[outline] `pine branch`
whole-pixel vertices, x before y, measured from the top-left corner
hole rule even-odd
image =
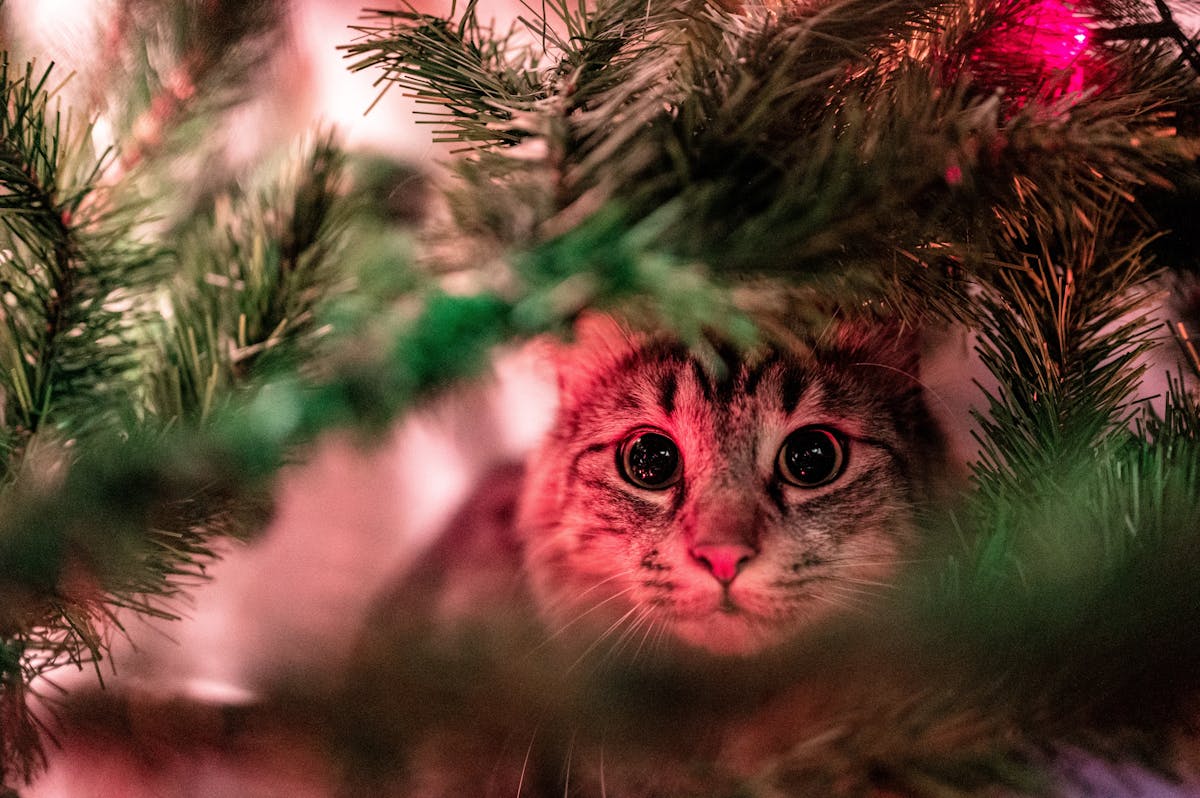
[[[164,362],[152,388],[154,412],[164,419],[208,416],[219,398],[273,367],[314,358],[324,331],[320,322],[321,308],[346,292],[352,285],[348,271],[338,268],[347,217],[343,157],[330,136],[322,136],[289,164],[287,174],[259,193],[219,199],[212,213],[181,233],[176,255],[180,263],[178,285],[164,346]]]
[[[138,346],[133,337],[143,318],[134,301],[156,275],[154,251],[123,238],[128,219],[105,208],[106,198],[95,191],[95,182],[106,160],[92,156],[87,142],[88,130],[65,129],[48,108],[49,98],[45,90],[50,71],[38,74],[29,67],[23,77],[10,78],[6,66],[0,76],[6,91],[8,111],[0,128],[0,182],[7,191],[1,209],[9,257],[4,266],[5,326],[4,383],[12,423],[31,435],[52,419],[68,438],[114,422],[118,408],[131,388],[130,379]]]
[[[109,17],[111,28],[105,32],[106,49],[93,92],[113,126],[124,169],[177,150],[179,134],[199,120],[215,117],[252,96],[255,79],[282,42],[285,5],[276,0],[187,0],[173,3],[160,0],[120,0]],[[197,143],[187,136],[186,147]]]
[[[975,470],[984,502],[1011,502],[1014,497],[1049,498],[1074,477],[1074,468],[1087,466],[1094,452],[1102,452],[1116,440],[1122,440],[1137,409],[1128,402],[1143,373],[1137,361],[1151,346],[1151,329],[1147,316],[1145,283],[1152,275],[1139,257],[1143,244],[1115,252],[1097,248],[1097,239],[1085,236],[1064,242],[1041,240],[1040,252],[1026,254],[1021,263],[1000,271],[996,285],[983,287],[980,354],[985,365],[1000,383],[999,395],[984,391],[989,409],[980,417],[982,457]],[[1059,255],[1050,250],[1054,245],[1066,247]]]
[[[530,46],[517,44],[514,30],[500,35],[477,19],[477,0],[470,1],[457,25],[450,20],[412,11],[367,10],[376,24],[356,27],[361,40],[344,48],[348,57],[359,57],[349,68],[356,71],[371,68],[381,68],[385,90],[393,84],[413,92],[418,101],[435,109],[428,112],[432,123],[446,126],[436,132],[440,139],[482,145],[514,144],[523,137],[511,126],[514,116],[531,108],[541,96],[537,60]]]
[[[1048,667],[1062,684],[1115,651],[1128,660],[1141,640],[1167,646],[1162,633],[1138,630],[1137,600],[1186,629],[1200,628],[1188,599],[1196,529],[1195,407],[1173,398],[1168,417],[1139,441],[1130,431],[1130,395],[1149,333],[1139,317],[1146,242],[1128,201],[1195,155],[1161,115],[1182,108],[1180,76],[1147,49],[1116,50],[1112,90],[1065,96],[1055,84],[1011,104],[966,69],[982,34],[1013,22],[1027,5],[844,0],[772,14],[751,4],[729,12],[692,3],[621,0],[573,8],[563,1],[523,24],[547,51],[479,24],[473,3],[458,21],[409,12],[380,12],[350,53],[429,105],[449,136],[474,148],[463,166],[457,222],[486,256],[473,271],[477,293],[450,295],[402,268],[408,294],[389,313],[351,325],[381,351],[349,353],[319,320],[342,285],[338,156],[319,142],[298,179],[274,191],[228,199],[179,239],[182,278],[159,374],[145,397],[130,388],[146,344],[121,325],[144,321],[122,304],[152,271],[161,254],[135,245],[94,191],[95,158],[78,181],[62,179],[60,133],[46,124],[45,78],[31,73],[11,84],[0,162],[3,218],[13,241],[0,342],[7,413],[22,424],[6,443],[10,481],[0,513],[4,699],[6,751],[30,754],[27,680],[52,664],[91,664],[103,656],[117,607],[168,617],[175,592],[202,576],[214,535],[241,530],[257,521],[255,497],[282,462],[326,428],[379,426],[484,366],[492,347],[546,331],[562,333],[585,308],[616,308],[698,339],[706,325],[752,336],[717,282],[770,272],[800,283],[830,274],[869,293],[888,283],[895,303],[972,314],[982,331],[981,354],[1001,385],[988,396],[965,551],[944,569],[938,632],[976,623],[988,633],[958,638],[981,663],[997,651],[1030,652],[1015,674]],[[895,251],[912,253],[913,268],[952,263],[956,281],[925,296],[906,286]],[[1005,784],[1004,759],[986,751],[951,762]],[[1191,685],[1197,646],[1154,662]],[[1076,639],[1086,654],[1059,666],[1051,655]],[[1106,685],[1130,686],[1127,670],[1097,667]],[[147,428],[100,432],[147,410]],[[1172,590],[1155,605],[1154,574],[1168,574]],[[1033,716],[1046,692],[1021,698]],[[118,400],[121,390],[137,395],[132,412]],[[1034,645],[1043,625],[1054,643]]]
[[[1,637],[14,658],[5,670],[0,706],[5,722],[0,776],[14,771],[26,778],[40,760],[36,723],[30,713],[30,682],[52,668],[98,663],[106,654],[110,635],[121,629],[114,613],[125,608],[153,617],[175,617],[170,607],[185,586],[202,579],[214,536],[241,530],[260,517],[249,489],[221,490],[208,478],[174,493],[171,481],[149,485],[145,472],[121,486],[120,494],[105,493],[106,472],[90,470],[98,446],[118,457],[132,457],[131,424],[141,416],[140,383],[148,354],[149,298],[165,264],[161,249],[134,239],[141,207],[123,204],[96,185],[109,160],[91,153],[88,128],[75,128],[50,109],[49,71],[12,76],[6,62],[0,77],[6,103],[0,122],[0,235],[3,239],[3,324],[0,328],[0,385],[4,385],[5,473],[0,514],[8,518],[33,497],[51,493],[81,473],[91,478],[79,502],[88,508],[85,523],[68,521],[52,503],[39,507],[37,520],[11,527],[0,538]],[[153,494],[158,512],[126,515],[125,503],[144,510],[135,497],[139,491]],[[298,241],[291,251],[299,263],[306,242]]]
[[[99,211],[104,206],[93,185],[105,161],[92,157],[86,143],[88,130],[72,130],[49,110],[48,71],[11,76],[6,57],[0,75],[6,109],[0,120],[0,212],[7,258],[3,264],[4,327],[0,342],[6,442],[4,498],[10,499],[19,485],[50,480],[62,461],[60,446],[91,435],[121,419],[137,348],[130,335],[141,314],[119,312],[111,305],[135,297],[149,261],[144,249],[118,246],[119,217]],[[54,541],[29,538],[17,531],[4,540],[4,611],[0,626],[7,654],[0,697],[4,723],[0,777],[12,771],[26,778],[41,760],[37,726],[28,709],[28,684],[36,675],[63,662],[79,663],[96,657],[102,644],[94,622],[108,612],[88,597],[60,595],[56,569],[63,565]]]
[[[974,87],[963,69],[987,33],[1022,24],[1032,5],[1025,0],[1001,4],[887,3],[866,13],[852,0],[778,14],[749,6],[731,14],[712,6],[664,3],[645,8],[614,0],[587,12],[552,5],[553,18],[527,21],[530,32],[545,31],[549,76],[537,92],[526,79],[518,92],[502,79],[510,69],[476,57],[469,68],[449,56],[450,51],[501,52],[507,39],[488,38],[469,12],[460,25],[462,41],[398,26],[356,50],[392,54],[382,81],[403,73],[423,94],[450,102],[458,119],[494,145],[510,143],[462,163],[463,189],[452,194],[458,228],[481,242],[463,253],[464,264],[489,251],[533,246],[611,202],[629,212],[631,224],[664,203],[678,202],[687,223],[663,230],[662,246],[685,258],[701,257],[721,273],[774,272],[793,276],[837,274],[873,258],[884,263],[896,249],[996,234],[979,226],[1020,224],[1004,210],[1017,198],[1025,209],[1050,216],[1069,208],[1091,215],[1116,186],[1128,193],[1141,185],[1164,183],[1163,173],[1190,157],[1178,139],[1163,138],[1165,104],[1179,84],[1168,80],[1166,67],[1143,52],[1125,56],[1113,72],[1140,76],[1118,91],[1024,103],[1012,118],[1003,117],[1007,105]],[[474,84],[490,86],[476,108],[463,98]],[[453,29],[451,21],[420,17],[433,32]],[[1028,204],[1044,188],[1050,190],[1036,209]],[[513,138],[495,138],[497,128],[512,130]],[[491,114],[496,106],[510,109],[503,119]],[[426,63],[425,47],[439,52]]]
[[[1131,199],[1191,163],[1191,142],[1173,136],[1162,114],[1181,103],[1169,70],[1148,51],[1115,54],[1109,65],[1127,81],[1069,97],[1049,78],[1013,104],[970,75],[948,77],[925,59],[932,50],[954,67],[970,62],[979,35],[1007,22],[1017,26],[1029,4],[964,4],[915,38],[844,34],[867,52],[890,56],[877,73],[859,68],[852,47],[825,49],[763,16],[695,12],[680,23],[685,33],[648,35],[657,49],[619,60],[638,40],[620,44],[591,65],[589,81],[611,68],[622,77],[585,102],[555,106],[521,122],[544,147],[497,148],[465,170],[476,193],[498,191],[462,214],[508,247],[548,254],[516,262],[520,292],[547,293],[519,302],[507,332],[566,320],[581,307],[604,303],[607,287],[636,284],[637,271],[617,245],[637,221],[669,209],[646,234],[647,250],[673,264],[690,263],[693,252],[717,273],[776,269],[803,281],[814,255],[849,252],[848,260],[897,246],[949,253],[978,293],[951,297],[956,310],[975,314],[985,363],[1000,380],[981,423],[983,453],[965,526],[966,552],[935,573],[946,587],[936,595],[935,620],[909,628],[938,639],[925,653],[933,658],[967,654],[981,674],[972,684],[990,701],[1012,689],[1010,714],[986,730],[1047,747],[1086,739],[1086,728],[1127,729],[1154,743],[1180,718],[1178,697],[1196,688],[1197,642],[1193,591],[1198,487],[1194,440],[1140,441],[1128,429],[1137,412],[1130,398],[1150,336],[1143,314],[1147,237]],[[985,747],[939,760],[876,717],[853,716],[863,734],[838,731],[836,744],[795,747],[799,767],[782,783],[833,793],[829,772],[849,757],[860,791],[895,784],[948,795],[961,782],[937,780],[944,771],[989,785],[1025,785],[1012,760],[1028,750]],[[937,294],[907,298],[927,308],[951,300]],[[1163,686],[1148,690],[1142,681],[1161,672]],[[580,258],[566,242],[603,255]],[[768,241],[784,252],[777,260],[763,250]],[[796,45],[796,71],[782,55]],[[888,280],[904,273],[885,261]],[[969,704],[985,718],[991,703]]]
[[[1146,282],[1154,276],[1144,255],[1147,237],[1126,242],[1123,204],[1115,200],[1087,225],[1075,221],[1065,231],[1048,224],[1007,242],[1022,260],[1000,268],[994,281],[982,285],[979,353],[1000,386],[985,393],[987,409],[979,414],[981,455],[974,467],[975,487],[965,519],[966,550],[938,572],[942,587],[924,621],[966,646],[983,680],[1003,672],[1006,704],[1030,736],[1075,743],[1102,754],[1118,728],[1156,736],[1180,721],[1180,698],[1195,691],[1200,639],[1179,630],[1196,628],[1196,609],[1187,597],[1197,545],[1196,518],[1200,516],[1195,400],[1174,386],[1161,421],[1131,399],[1144,368],[1143,357],[1153,346]],[[1144,682],[1146,673],[1155,673],[1153,689]]]

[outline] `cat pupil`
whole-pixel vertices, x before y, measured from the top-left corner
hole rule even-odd
[[[779,457],[780,474],[788,481],[802,487],[815,487],[830,481],[839,475],[844,461],[844,450],[838,438],[829,430],[818,427],[799,429],[789,435],[782,446]]]
[[[646,432],[634,437],[623,447],[622,472],[628,481],[640,487],[652,489],[660,489],[665,488],[677,481],[680,461],[680,455],[677,445],[669,438],[656,432]]]

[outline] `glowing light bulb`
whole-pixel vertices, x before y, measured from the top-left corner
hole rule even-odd
[[[1079,92],[1096,83],[1097,71],[1103,71],[1103,65],[1091,50],[1092,42],[1091,20],[1083,3],[1066,0],[1035,0],[1021,7],[1021,12],[996,26],[979,49],[971,55],[977,79],[1005,90],[1009,107],[1018,108],[1034,98],[1046,99]]]
[[[1068,6],[1056,0],[1044,0],[1032,7],[1029,15],[1021,24],[1030,31],[1031,56],[1041,59],[1047,68],[1054,70],[1066,70],[1078,67],[1077,61],[1087,47],[1090,40],[1090,32],[1085,24],[1085,18]]]

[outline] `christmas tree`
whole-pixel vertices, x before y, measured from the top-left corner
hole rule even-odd
[[[5,594],[0,725],[5,780],[14,787],[37,772],[45,755],[30,691],[58,666],[102,661],[122,609],[171,618],[178,594],[201,581],[218,539],[252,533],[264,520],[274,473],[328,429],[375,430],[486,368],[492,349],[547,333],[565,335],[586,310],[606,310],[702,346],[706,330],[747,342],[755,337],[754,299],[786,287],[816,296],[800,325],[821,326],[830,311],[970,328],[995,386],[979,391],[978,448],[965,497],[929,511],[928,530],[958,542],[916,570],[896,600],[898,621],[873,644],[907,666],[877,687],[877,667],[853,666],[818,728],[797,722],[781,754],[747,769],[689,760],[671,794],[756,795],[960,794],[1053,791],[1064,750],[1146,762],[1169,777],[1185,774],[1199,669],[1200,413],[1190,384],[1200,372],[1180,305],[1164,304],[1158,288],[1197,271],[1193,210],[1200,185],[1200,52],[1180,10],[1165,2],[1024,0],[781,3],[684,0],[548,2],[503,31],[473,2],[442,15],[411,10],[370,12],[346,40],[349,65],[423,101],[440,137],[457,145],[442,218],[429,220],[414,257],[355,165],[330,133],[313,132],[299,156],[257,180],[209,169],[205,135],[243,100],[241,76],[260,70],[287,9],[279,3],[121,2],[120,55],[82,97],[113,147],[97,150],[97,128],[68,111],[54,68],[4,61],[2,324],[0,338],[4,474],[0,508],[0,583]],[[510,669],[508,650],[443,653],[407,639],[390,651],[405,686],[427,706],[379,719],[367,702],[329,701],[345,767],[368,775],[450,717],[477,724],[480,697],[506,696],[492,714],[536,716],[533,693],[553,660]],[[638,729],[637,709],[654,708],[687,729],[713,707],[662,700],[662,675],[621,672],[565,688],[536,753],[569,762],[577,734],[581,760],[604,727],[629,732],[613,754],[629,785],[670,769],[659,727]],[[1157,404],[1134,401],[1149,353],[1176,345],[1159,330],[1165,312],[1184,365]],[[591,795],[565,770],[519,792]],[[796,672],[842,667],[835,645]]]

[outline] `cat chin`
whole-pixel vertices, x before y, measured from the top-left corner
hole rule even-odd
[[[677,620],[672,623],[670,630],[676,639],[686,647],[721,657],[748,657],[756,655],[783,642],[778,634],[773,634],[750,622],[743,616],[725,614],[718,612],[708,616]]]

